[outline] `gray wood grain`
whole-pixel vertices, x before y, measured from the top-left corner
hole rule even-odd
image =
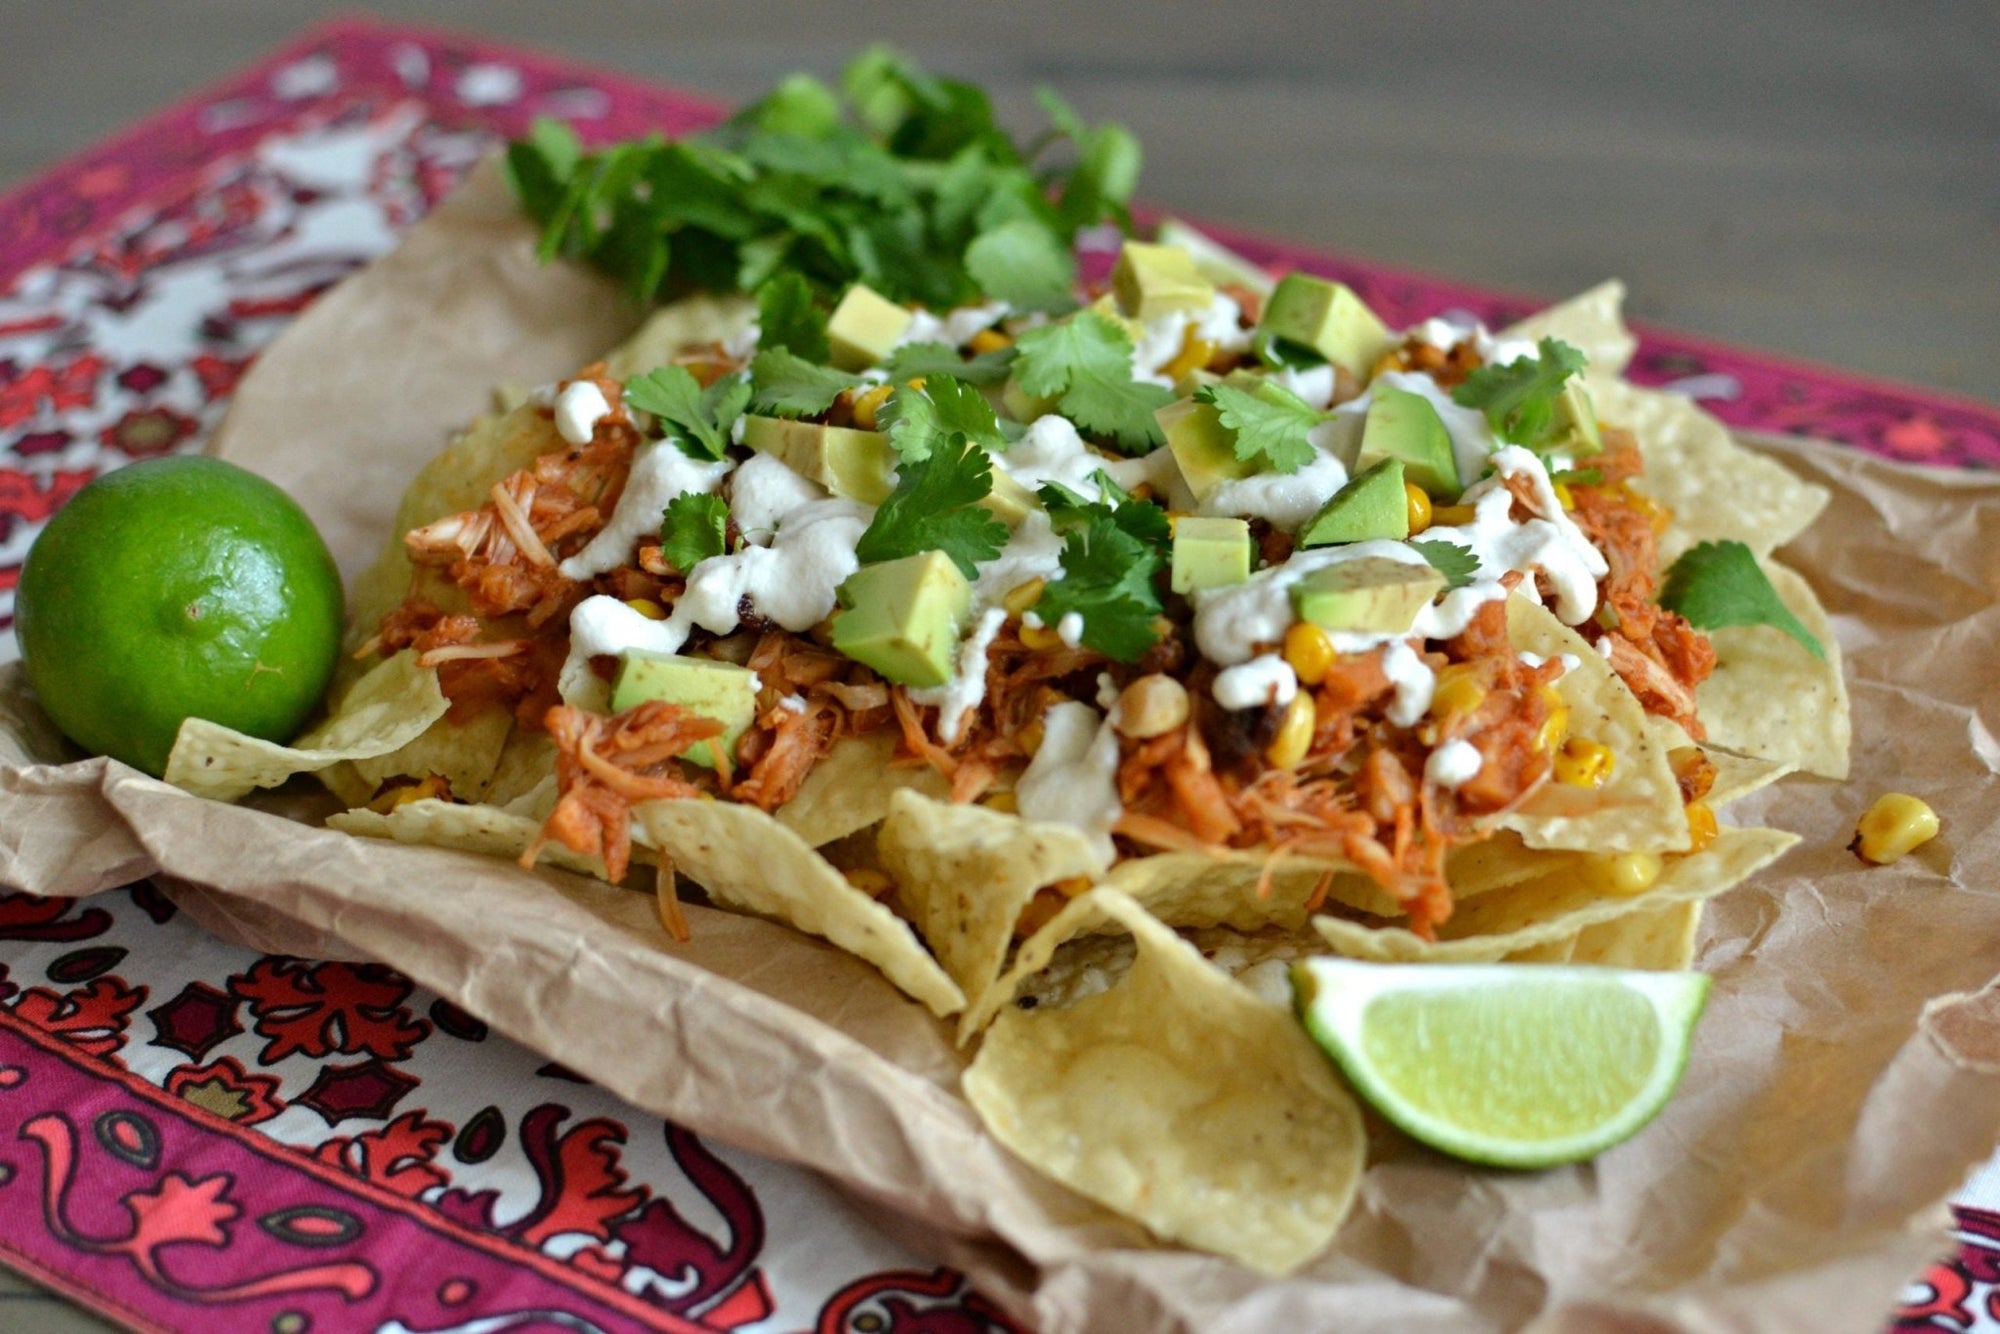
[[[1083,5],[1037,0],[990,6],[609,0],[587,6],[508,0],[377,3],[383,15],[471,29],[738,100],[794,67],[830,73],[862,42],[886,36],[942,70],[985,81],[1025,124],[1036,84],[1053,84],[1090,116],[1125,120],[1148,146],[1145,197],[1185,213],[1470,281],[1556,298],[1612,274],[1631,283],[1634,313],[1705,334],[2000,400],[2000,82],[2000,7],[1987,0],[1910,5],[1694,0],[1670,6],[1446,3],[1391,6],[1288,3]],[[339,4],[309,3],[0,0],[0,187],[245,63]]]

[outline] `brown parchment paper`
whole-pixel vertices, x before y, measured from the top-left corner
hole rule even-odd
[[[1833,447],[1767,439],[1757,445],[1833,491],[1831,511],[1787,553],[1831,609],[1850,672],[1856,735],[1851,783],[1791,779],[1744,802],[1744,816],[1801,832],[1802,847],[1709,910],[1699,961],[1717,980],[1682,1091],[1654,1126],[1590,1164],[1528,1176],[1475,1170],[1378,1132],[1356,1210],[1328,1253],[1287,1281],[1267,1282],[1227,1261],[1167,1248],[1026,1170],[986,1137],[955,1089],[962,1062],[944,1025],[832,947],[764,922],[690,907],[692,942],[672,944],[646,895],[448,851],[353,839],[268,810],[204,803],[112,761],[76,758],[51,731],[14,667],[0,669],[0,885],[77,896],[155,874],[204,924],[264,948],[378,958],[639,1106],[739,1146],[813,1167],[845,1185],[914,1248],[966,1268],[982,1287],[1039,1330],[1827,1330],[1879,1328],[1904,1283],[1945,1249],[1943,1201],[2000,1137],[2000,747],[1992,732],[2000,642],[2000,483],[1897,467]],[[404,483],[501,381],[545,382],[598,355],[637,320],[596,278],[532,263],[529,234],[489,172],[418,227],[401,249],[325,297],[275,343],[244,382],[214,447],[288,486],[318,522],[350,576],[377,550]],[[1891,787],[1923,795],[1943,816],[1943,836],[1895,868],[1864,868],[1845,848],[1860,810]]]

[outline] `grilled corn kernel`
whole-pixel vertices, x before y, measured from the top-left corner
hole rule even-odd
[[[1119,698],[1115,726],[1120,735],[1137,739],[1147,739],[1160,736],[1181,726],[1189,718],[1190,708],[1187,690],[1177,679],[1160,674],[1150,674],[1136,679],[1124,689]]]
[[[1295,767],[1303,760],[1311,744],[1316,724],[1316,707],[1310,691],[1299,691],[1287,707],[1277,735],[1265,752],[1265,757],[1272,766],[1287,769]]]
[[[851,412],[856,426],[866,430],[875,430],[878,423],[878,413],[894,391],[894,386],[885,382],[871,388],[857,397],[852,404]]]
[[[1661,857],[1649,852],[1628,852],[1592,860],[1591,879],[1602,892],[1619,896],[1635,896],[1652,887],[1658,879],[1662,869]]]
[[[873,898],[881,898],[894,889],[894,883],[888,875],[882,871],[870,868],[852,868],[841,872],[851,885]]]
[[[968,345],[976,354],[981,354],[999,351],[1011,345],[1013,340],[1006,334],[994,329],[986,329],[974,334]]]
[[[1017,746],[1022,754],[1031,757],[1039,751],[1045,738],[1044,723],[1038,718],[1020,729],[1015,736]]]
[[[1553,761],[1554,773],[1558,781],[1569,785],[1590,788],[1601,787],[1611,779],[1615,766],[1615,755],[1607,746],[1581,737],[1570,737],[1563,742]]]
[[[1487,693],[1474,672],[1462,664],[1454,664],[1441,672],[1431,700],[1430,713],[1439,717],[1468,714],[1477,709],[1484,700]]]
[[[1433,505],[1427,492],[1414,483],[1406,482],[1405,488],[1409,535],[1413,537],[1423,532],[1431,525],[1433,518]]]
[[[1174,358],[1161,367],[1159,373],[1170,380],[1177,381],[1196,370],[1205,367],[1214,357],[1218,349],[1217,344],[1196,337],[1194,326],[1190,325],[1184,335],[1181,349]]]
[[[1476,508],[1468,503],[1444,506],[1433,505],[1428,526],[1460,526],[1472,523],[1476,516]]]
[[[1019,637],[1023,646],[1036,651],[1048,651],[1064,646],[1061,637],[1053,627],[1045,626],[1031,626],[1023,624],[1019,631]]]
[[[1561,508],[1565,511],[1573,511],[1575,507],[1574,497],[1569,487],[1566,483],[1557,482],[1552,484],[1552,490]]]
[[[1700,852],[1711,844],[1718,832],[1718,823],[1713,810],[1704,802],[1697,801],[1687,804],[1686,811],[1691,837],[1690,852]]]
[[[626,600],[625,604],[646,619],[655,621],[664,620],[668,614],[662,605],[649,599],[634,598]]]
[[[1283,657],[1301,683],[1310,686],[1318,685],[1322,681],[1338,653],[1328,632],[1314,623],[1300,620],[1292,625],[1285,634]]]
[[[1881,865],[1892,863],[1936,836],[1940,827],[1939,819],[1927,803],[1913,796],[1891,792],[1878,797],[1858,823],[1852,848],[1862,859]]]
[[[1016,793],[1011,790],[992,791],[981,799],[980,804],[988,809],[1004,813],[1017,813],[1019,808]]]
[[[1538,751],[1552,752],[1563,746],[1567,738],[1569,721],[1569,707],[1558,700],[1551,707],[1549,715],[1535,737],[1534,745]]]
[[[1015,587],[1007,593],[1003,599],[1003,607],[1010,616],[1019,617],[1032,608],[1039,599],[1045,587],[1046,581],[1040,578],[1035,578]]]

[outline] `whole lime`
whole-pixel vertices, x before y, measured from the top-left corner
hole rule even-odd
[[[160,775],[183,719],[197,716],[270,741],[290,740],[327,689],[338,655],[344,605],[338,571],[315,527],[295,502],[273,483],[221,460],[177,455],[130,465],[95,479],[55,515],[29,551],[16,595],[17,632],[27,677],[52,720],[78,745]]]

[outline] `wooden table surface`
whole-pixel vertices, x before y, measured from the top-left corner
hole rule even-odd
[[[1745,344],[2000,401],[2000,15],[1993,0],[1904,5],[1716,0],[1586,7],[1533,0],[1517,4],[1314,5],[1263,0],[1240,3],[909,5],[637,0],[558,4],[528,0],[409,0],[372,6],[385,16],[467,28],[740,101],[795,67],[831,74],[858,45],[886,37],[939,70],[987,83],[1016,124],[1031,124],[1033,88],[1052,84],[1090,118],[1120,118],[1148,148],[1142,195],[1181,212],[1456,278],[1556,299],[1612,274],[1627,279],[1635,315]],[[353,7],[320,0],[274,4],[243,0],[0,0],[0,188],[248,61],[316,18]]]

